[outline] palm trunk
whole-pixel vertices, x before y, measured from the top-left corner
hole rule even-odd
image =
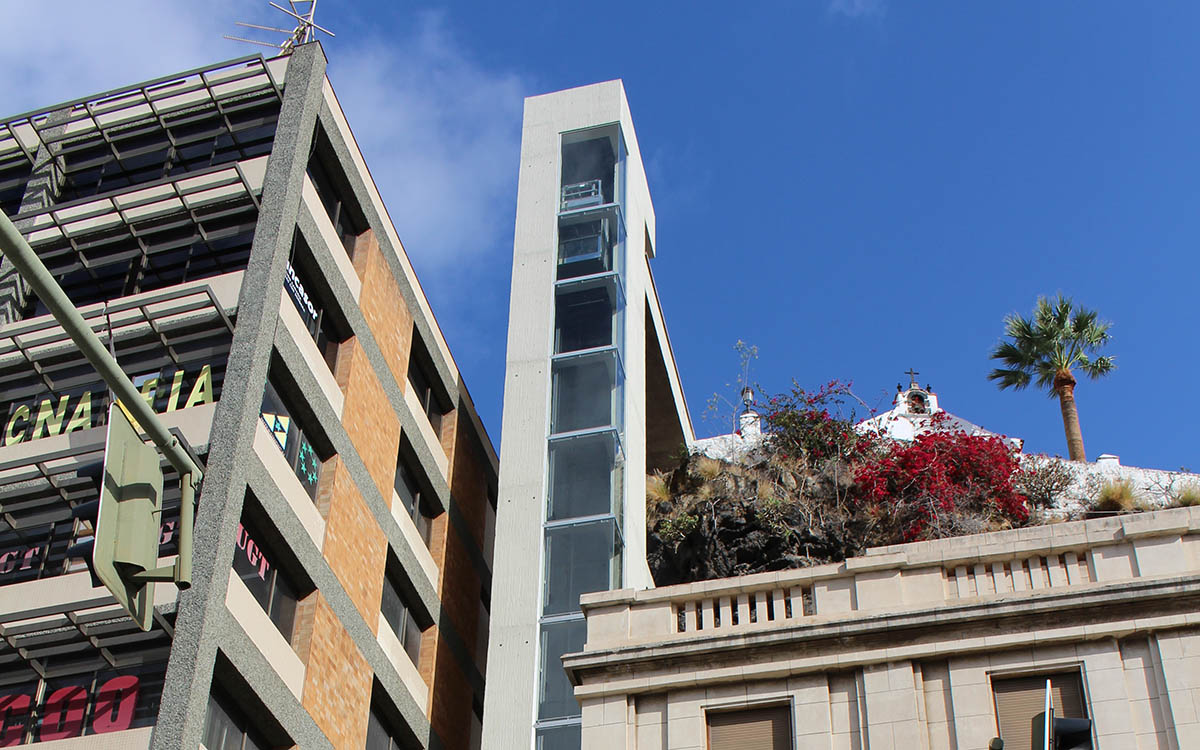
[[[1086,458],[1074,393],[1076,381],[1072,374],[1068,371],[1055,376],[1054,390],[1059,399],[1070,460],[1086,462]]]

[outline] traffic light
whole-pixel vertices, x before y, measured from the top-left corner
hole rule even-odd
[[[69,548],[68,555],[84,557],[92,577],[93,586],[105,585],[143,631],[149,631],[152,621],[154,594],[153,574],[157,569],[162,503],[163,478],[158,450],[143,442],[122,409],[114,402],[109,411],[104,463],[99,499],[73,508],[73,515],[92,522],[93,537]]]
[[[1062,718],[1054,717],[1053,722],[1053,744],[1054,750],[1093,750],[1092,740],[1091,720],[1080,718]]]

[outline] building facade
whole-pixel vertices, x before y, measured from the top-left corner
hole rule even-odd
[[[206,469],[195,520],[194,586],[184,593],[159,583],[152,629],[141,632],[65,549],[89,531],[71,511],[98,494],[109,396],[97,375],[5,260],[0,270],[0,397],[5,422],[0,444],[0,746],[67,748],[473,748],[480,744],[498,461],[336,98],[319,44],[308,44],[286,57],[239,59],[12,117],[0,124],[0,209],[10,216],[155,410]],[[180,482],[165,461],[165,504],[160,553],[173,555]]]
[[[1059,747],[1111,750],[1187,750],[1200,742],[1200,508],[1181,508],[872,549],[843,563],[639,591],[598,592],[582,598],[588,629],[585,649],[564,658],[582,706],[583,748],[641,750],[726,750],[730,748],[857,750],[984,750],[995,737],[1003,739],[1005,750],[1035,749],[1048,680],[1056,717],[1068,719],[1073,741]]]
[[[514,247],[496,536],[496,577],[505,593],[494,602],[488,671],[505,686],[487,694],[483,746],[491,750],[579,748],[580,712],[560,663],[562,654],[582,649],[586,634],[579,598],[584,592],[653,585],[645,559],[644,476],[668,463],[693,436],[650,268],[655,252],[655,216],[625,93],[619,80],[528,98],[525,103]]]

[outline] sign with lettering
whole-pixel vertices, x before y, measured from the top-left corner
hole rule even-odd
[[[0,688],[0,748],[118,731],[151,724],[155,718],[165,664],[160,664],[154,668],[137,672],[116,672],[106,670]]]
[[[98,388],[73,395],[44,398],[37,402],[9,408],[9,416],[0,439],[4,446],[15,445],[25,441],[66,434],[96,426],[92,414],[103,415],[106,410],[101,402],[107,395],[106,389]],[[168,380],[155,373],[133,378],[133,382],[149,405],[162,414],[215,401],[212,365],[206,364],[198,371],[188,378],[183,369],[175,370]],[[184,400],[185,380],[189,386]]]
[[[0,586],[31,580],[50,577],[63,574],[67,567],[66,549],[73,540],[72,523],[68,521],[22,530],[26,537],[41,537],[44,541],[6,546],[4,535],[0,535]],[[177,521],[171,520],[163,523],[160,533],[160,556],[167,556],[176,553],[174,544]]]

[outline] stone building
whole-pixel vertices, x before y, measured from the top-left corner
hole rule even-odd
[[[839,564],[637,591],[628,589],[583,596],[588,631],[585,649],[563,658],[582,708],[583,747],[608,750],[822,749],[827,750],[984,750],[993,738],[1002,737],[1006,750],[1038,748],[1037,729],[1049,679],[1056,717],[1086,719],[1071,746],[1112,750],[1186,750],[1200,745],[1200,508],[1182,508],[878,548]]]
[[[247,57],[61,104],[0,121],[0,207],[16,224],[152,406],[206,469],[195,521],[194,587],[182,594],[159,583],[152,628],[141,632],[65,549],[89,531],[71,511],[97,495],[109,395],[99,377],[6,262],[0,269],[0,396],[4,421],[0,447],[0,747],[30,745],[51,749],[478,747],[481,732],[497,459],[426,299],[327,78],[324,51],[314,42],[278,58]],[[179,478],[165,463],[165,506],[160,555],[174,554]]]

